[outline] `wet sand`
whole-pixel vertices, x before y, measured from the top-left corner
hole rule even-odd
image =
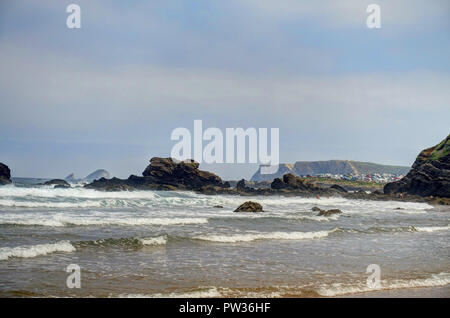
[[[383,290],[363,293],[353,294],[349,294],[336,297],[337,298],[450,298],[450,285],[440,287],[435,287],[413,288],[401,289]]]

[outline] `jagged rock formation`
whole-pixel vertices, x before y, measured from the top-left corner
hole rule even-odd
[[[234,212],[263,212],[263,208],[262,207],[259,203],[251,201],[247,201],[239,206]]]
[[[341,175],[357,174],[361,175],[365,174],[380,173],[405,174],[409,171],[409,167],[384,165],[366,162],[362,162],[346,160],[330,160],[326,161],[299,161],[294,164],[280,164],[279,171],[275,174],[261,174],[261,166],[258,170],[252,177],[250,181],[262,181],[273,180],[282,176],[287,173],[290,173],[296,176],[300,176],[324,174],[328,173],[333,174],[343,174]]]
[[[273,181],[270,188],[254,188],[249,186],[245,180],[241,180],[236,188],[230,188],[230,182],[222,182],[221,178],[214,174],[206,171],[198,170],[199,164],[192,161],[186,162],[176,162],[170,158],[155,158],[150,161],[150,165],[145,169],[142,176],[131,175],[128,179],[111,178],[111,179],[102,178],[84,186],[85,187],[104,191],[141,190],[192,190],[199,193],[212,195],[219,194],[223,194],[247,196],[257,196],[274,195],[315,197],[318,199],[323,196],[339,195],[351,199],[380,200],[414,201],[419,202],[429,202],[432,204],[450,204],[450,199],[444,198],[426,198],[415,195],[406,194],[401,197],[392,194],[368,193],[361,191],[354,193],[345,193],[336,187],[323,188],[316,185],[316,184],[290,174],[284,175],[282,179],[278,178]]]
[[[103,178],[94,181],[85,187],[107,190],[121,190],[144,189],[171,190],[198,190],[204,187],[216,187],[221,189],[229,187],[229,183],[223,183],[220,177],[212,173],[198,169],[199,164],[193,161],[185,162],[176,162],[171,158],[163,158],[155,157],[150,160],[150,163],[143,172],[141,177],[132,175],[126,180],[115,178],[109,179]]]
[[[8,166],[2,163],[0,163],[0,185],[4,185],[9,184],[11,183],[11,179],[10,170]]]
[[[283,179],[277,178],[272,182],[271,187],[271,188],[276,190],[285,189],[295,190],[312,191],[317,191],[321,189],[312,184],[304,180],[289,173],[289,174],[284,174]]]
[[[401,193],[405,193],[423,196],[433,196],[446,198],[450,198],[450,135],[436,146],[421,151],[417,157],[410,171],[405,177],[398,181],[386,184],[384,190],[384,194]]]

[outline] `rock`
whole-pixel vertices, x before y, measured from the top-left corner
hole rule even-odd
[[[0,185],[4,185],[9,184],[11,183],[11,179],[10,170],[8,166],[2,163],[0,163]]]
[[[223,206],[219,205],[215,205],[214,208],[223,208]]]
[[[290,173],[284,175],[282,180],[278,178],[274,179],[274,180],[271,184],[271,189],[278,190],[283,189],[296,190],[300,190],[309,192],[313,192],[321,189],[317,187],[312,184],[307,182],[303,179],[299,177],[297,177]]]
[[[70,184],[64,180],[60,179],[54,179],[47,181],[42,184],[45,185],[54,185],[64,187],[70,187]]]
[[[227,189],[231,187],[230,182],[229,181],[225,181],[223,184],[223,188],[227,188]]]
[[[329,216],[334,214],[338,214],[342,213],[342,211],[338,209],[331,209],[329,210],[320,210],[320,212],[316,215],[321,216]]]
[[[338,192],[347,193],[348,191],[344,188],[341,186],[337,184],[334,184],[329,188],[337,190]]]
[[[246,186],[245,179],[241,179],[236,185],[236,189],[241,190],[246,188]]]
[[[311,210],[316,212],[319,211],[324,211],[316,206],[314,206]]]
[[[239,206],[234,212],[263,212],[263,208],[262,207],[259,203],[250,201],[247,201]]]
[[[285,185],[283,181],[279,178],[275,178],[271,184],[271,189],[277,190],[282,189],[286,186]]]
[[[405,177],[398,181],[386,184],[384,190],[384,194],[405,193],[413,195],[442,197],[445,198],[450,198],[450,134],[441,142],[435,146],[424,150],[420,152],[410,170]]]
[[[150,163],[143,172],[143,177],[132,175],[126,180],[115,178],[110,179],[102,178],[98,179],[84,187],[90,188],[107,190],[111,188],[116,189],[120,189],[119,185],[125,185],[127,190],[135,189],[148,190],[197,190],[204,189],[212,194],[219,192],[227,185],[222,182],[220,177],[212,173],[198,169],[199,164],[193,161],[180,162],[176,162],[171,158],[163,158],[155,157],[150,160]]]

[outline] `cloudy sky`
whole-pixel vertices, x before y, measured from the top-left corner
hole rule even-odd
[[[44,1],[2,0],[0,6],[0,161],[9,164],[15,177],[63,177],[72,172],[81,177],[101,167],[120,177],[141,173],[152,156],[169,156],[174,142],[169,139],[172,129],[179,127],[193,128],[193,119],[203,119],[203,127],[276,127],[280,129],[280,161],[349,159],[389,164],[411,165],[419,150],[437,143],[450,133],[450,4],[449,0],[345,1],[259,0],[83,1]],[[256,167],[247,165],[216,165],[210,168],[225,178],[250,177]],[[381,5],[381,29],[368,29],[366,8],[371,2]],[[81,29],[68,29],[66,8],[72,2],[81,6]]]

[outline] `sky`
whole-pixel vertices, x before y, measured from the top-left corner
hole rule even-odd
[[[175,142],[170,139],[171,132],[180,126],[193,130],[193,121],[201,118],[204,127],[233,128],[280,128],[280,162],[343,159],[410,166],[420,150],[435,145],[450,134],[450,2],[446,0],[399,0],[395,1],[369,0],[323,1],[295,0],[272,1],[266,0],[174,1],[2,0],[0,6],[0,160],[11,168],[13,177],[63,177],[73,172],[81,178],[100,167],[121,178],[141,174],[152,156],[168,157]],[[214,171],[226,179],[250,178],[258,166],[251,164],[201,164],[202,169]],[[381,7],[381,29],[370,29],[366,26],[367,6],[373,2]],[[81,7],[81,29],[68,29],[66,7],[73,2]]]

